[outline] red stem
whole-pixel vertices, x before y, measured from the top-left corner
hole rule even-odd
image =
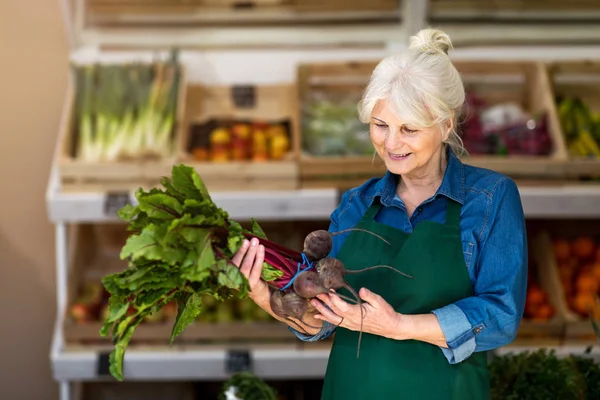
[[[246,232],[244,232],[244,237],[251,238],[255,237],[259,240],[260,244],[264,244],[265,248],[269,248],[275,250],[279,254],[286,257],[291,258],[295,261],[299,262],[302,261],[302,257],[301,253],[295,250],[290,249],[275,242],[257,236]]]

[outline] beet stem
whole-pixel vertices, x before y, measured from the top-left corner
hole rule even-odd
[[[361,310],[361,326],[360,330],[359,335],[357,350],[357,359],[359,358],[360,350],[362,335],[363,328],[364,310],[362,306],[362,302],[357,292],[346,282],[345,283],[344,287],[353,294],[356,298]]]
[[[385,268],[390,269],[400,274],[412,279],[414,277],[410,275],[409,275],[394,268],[390,266],[384,265],[376,265],[378,266],[373,266],[358,270],[345,270],[345,273],[358,273],[363,272],[374,269],[381,268]]]
[[[361,231],[372,235],[378,238],[387,244],[390,245],[390,243],[382,237],[379,235],[373,232],[360,228],[349,228],[344,230],[336,232],[335,232],[331,234],[332,236],[345,233],[347,232],[356,230],[357,231]]]

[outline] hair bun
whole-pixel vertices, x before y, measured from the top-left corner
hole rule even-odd
[[[452,45],[450,38],[445,32],[440,30],[427,28],[421,30],[415,35],[410,37],[410,44],[409,48],[417,50],[426,53],[441,53],[447,54]]]

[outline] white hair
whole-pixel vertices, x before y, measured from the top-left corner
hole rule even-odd
[[[369,123],[374,108],[378,101],[387,99],[398,118],[413,126],[423,128],[438,125],[444,134],[446,123],[453,119],[453,128],[443,140],[447,144],[458,154],[467,153],[456,130],[458,118],[465,99],[465,91],[460,75],[448,56],[448,51],[452,46],[449,36],[444,31],[433,29],[423,29],[416,35],[411,37],[409,48],[399,54],[386,57],[375,67],[359,105],[359,118],[364,123]]]

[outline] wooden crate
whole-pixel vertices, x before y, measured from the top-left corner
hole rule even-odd
[[[541,112],[546,113],[552,149],[550,155],[512,155],[508,156],[482,155],[464,157],[463,161],[468,164],[491,169],[511,176],[516,179],[557,179],[563,176],[563,162],[567,159],[565,146],[560,130],[547,72],[543,64],[535,62],[509,61],[481,61],[457,60],[453,62],[463,78],[466,88],[474,91],[491,105],[509,101],[521,105],[526,112],[536,113]],[[374,61],[360,61],[358,62],[310,64],[299,65],[297,73],[298,85],[298,96],[300,100],[299,116],[301,131],[300,179],[302,187],[335,187],[343,189],[355,186],[368,178],[383,175],[386,169],[384,164],[378,157],[374,158],[373,153],[361,155],[313,155],[308,145],[307,130],[308,113],[306,104],[314,98],[330,98],[333,103],[344,101],[357,104],[373,70],[378,63]],[[368,126],[364,124],[362,128],[356,128],[357,135],[368,137]],[[358,127],[358,115],[356,111],[355,118]]]
[[[569,286],[577,287],[576,277],[581,268],[587,268],[600,269],[600,233],[596,221],[554,221],[548,223],[546,230],[539,236],[535,255],[548,269],[547,279],[551,279],[551,283],[558,295],[555,299],[558,303],[560,313],[565,323],[565,340],[572,341],[597,342],[589,318],[577,312],[574,308],[574,304],[569,300],[573,298],[568,293],[575,295],[580,291],[569,292]],[[583,236],[589,237],[596,242],[593,254],[588,261],[582,262],[577,260],[573,253],[575,247],[573,246],[574,240]],[[557,249],[556,240],[565,240],[570,244],[571,254],[568,258],[558,257],[561,250]],[[575,279],[569,279],[563,276],[570,268]],[[600,270],[596,272],[596,283],[600,288]],[[600,321],[600,308],[596,308],[596,319]],[[600,294],[599,290],[596,295]]]
[[[61,192],[97,192],[130,191],[142,187],[147,188],[157,186],[161,177],[170,175],[171,169],[176,160],[175,154],[171,157],[158,160],[154,159],[141,160],[141,159],[111,162],[85,162],[74,156],[79,133],[76,126],[75,103],[76,90],[74,79],[69,79],[67,94],[64,110],[59,129],[59,142],[60,146],[56,155],[61,188]],[[177,142],[182,134],[183,124],[184,100],[186,96],[186,87],[185,72],[182,66],[182,72],[179,89],[176,115],[176,119],[172,134],[173,141]]]
[[[195,169],[205,182],[209,190],[227,191],[232,190],[290,190],[298,188],[298,172],[297,157],[299,140],[296,116],[296,103],[294,85],[255,86],[250,89],[254,91],[254,101],[246,106],[234,100],[235,87],[220,87],[197,85],[190,85],[188,89],[185,117],[185,130],[179,145],[179,161],[196,168]],[[190,147],[191,130],[194,125],[205,126],[214,120],[277,123],[286,123],[289,139],[289,150],[283,159],[263,161],[230,161],[224,162],[196,161]],[[211,134],[209,129],[206,134]]]
[[[548,74],[544,64],[537,62],[513,61],[479,61],[455,60],[454,64],[461,75],[467,91],[471,91],[480,97],[490,105],[512,102],[522,107],[525,112],[531,114],[545,113],[551,145],[550,155],[476,155],[464,157],[463,161],[468,164],[494,170],[508,175],[514,178],[553,178],[562,177],[564,172],[563,167],[567,155],[563,137],[560,129]]]
[[[600,92],[600,60],[568,60],[549,63],[548,68],[552,89],[557,105],[557,113],[561,108],[560,99],[564,97],[573,98],[578,98],[597,116],[596,125],[597,133],[590,132],[591,136],[600,135]],[[600,139],[595,140],[598,152],[595,157],[583,156],[571,149],[571,141],[567,139],[567,133],[564,127],[560,125],[562,135],[565,139],[569,158],[565,165],[565,175],[569,178],[600,178]]]
[[[312,188],[319,187],[332,187],[343,189],[352,187],[370,177],[384,175],[385,167],[378,159],[373,161],[371,146],[367,145],[368,155],[356,149],[355,154],[344,154],[347,150],[338,145],[337,155],[314,155],[315,151],[320,145],[315,133],[315,143],[309,134],[308,126],[312,118],[309,106],[316,102],[331,103],[350,114],[351,108],[355,108],[377,62],[373,61],[361,61],[357,62],[319,63],[299,64],[297,72],[299,106],[298,110],[301,133],[300,170],[300,178],[302,187]],[[368,126],[362,126],[358,120],[358,115],[355,111],[353,129],[349,135],[361,135],[368,142]],[[313,120],[318,120],[318,114]]]
[[[117,222],[108,224],[81,224],[70,227],[69,238],[71,253],[68,258],[70,266],[68,280],[67,305],[63,327],[66,344],[86,344],[90,343],[110,345],[112,338],[100,336],[99,332],[102,326],[100,307],[96,306],[94,310],[96,317],[86,322],[77,322],[70,314],[71,306],[80,300],[81,290],[86,284],[101,288],[101,278],[107,274],[124,270],[127,266],[126,262],[119,259],[119,253],[127,237],[126,226]],[[229,322],[203,322],[197,321],[187,327],[177,339],[178,344],[211,344],[244,342],[259,343],[290,342],[298,341],[285,325],[273,319],[268,320],[245,321],[235,319]],[[155,322],[144,322],[137,327],[131,342],[133,344],[168,345],[174,321],[174,314],[165,319]],[[108,294],[104,292],[102,303],[106,303]],[[272,233],[274,225],[266,225]],[[278,235],[271,235],[276,239]]]
[[[547,233],[544,231],[536,231],[528,227],[528,232],[530,268],[535,267],[535,272],[530,269],[530,274],[529,285],[537,282],[547,297],[547,300],[554,310],[554,314],[549,320],[539,320],[534,318],[530,318],[526,315],[521,322],[516,341],[521,343],[528,342],[543,343],[546,345],[555,344],[559,344],[564,338],[567,323],[569,319],[569,312],[561,298],[562,292],[562,288],[556,270],[547,262],[548,254],[551,254],[551,245],[547,240]],[[526,305],[526,313],[529,302],[527,300]],[[529,300],[529,287],[528,289],[528,298]]]

